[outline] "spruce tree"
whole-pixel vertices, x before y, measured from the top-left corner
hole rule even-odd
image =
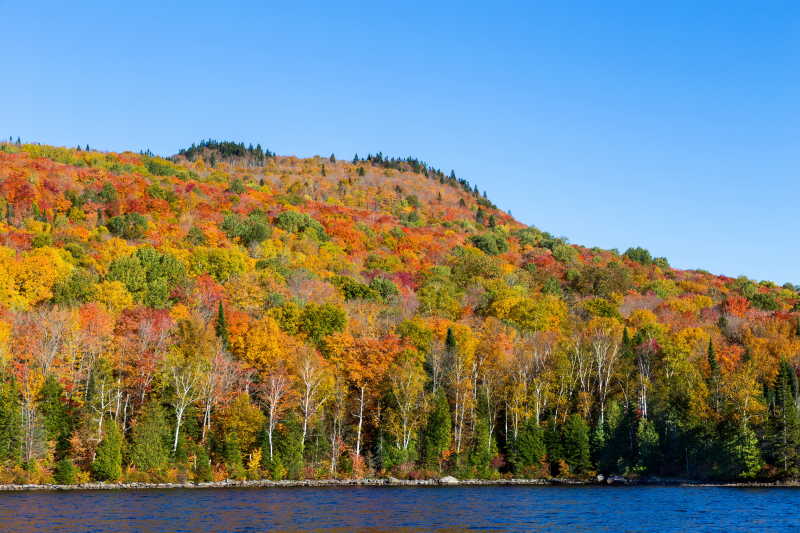
[[[275,456],[279,461],[286,478],[291,479],[298,479],[302,477],[303,461],[303,439],[301,422],[295,413],[290,413],[282,425],[276,436]],[[263,451],[262,457],[266,457],[269,462],[268,443],[266,441],[262,447]]]
[[[163,410],[157,402],[149,402],[143,409],[132,431],[131,440],[130,462],[141,471],[150,471],[162,469],[168,465],[170,453],[169,443],[170,439],[170,428],[167,424]]]
[[[520,473],[525,473],[531,470],[538,470],[546,455],[547,450],[544,442],[543,431],[536,422],[534,418],[530,418],[521,428],[517,437],[512,446],[511,461],[515,472]]]
[[[18,464],[21,458],[22,450],[22,414],[19,399],[19,393],[16,383],[12,378],[5,381],[0,381],[0,461]]]
[[[782,360],[772,391],[773,403],[770,413],[769,446],[770,455],[773,463],[782,470],[783,475],[789,477],[796,476],[799,472],[800,461],[798,455],[798,445],[800,445],[800,419],[798,415],[797,402],[798,387],[797,378],[794,368],[786,360]]]
[[[236,433],[232,433],[227,435],[224,442],[224,452],[223,452],[225,464],[228,471],[228,478],[240,480],[245,478],[245,472],[239,442]]]
[[[422,432],[422,454],[423,462],[429,467],[436,467],[441,468],[441,460],[444,452],[449,449],[451,441],[451,418],[450,407],[444,392],[441,389],[435,398],[433,408],[428,417],[427,423]]]
[[[65,456],[57,462],[53,474],[53,478],[56,483],[62,485],[67,485],[74,484],[76,481],[78,470],[70,458]]]
[[[554,419],[552,419],[546,424],[543,435],[543,439],[547,453],[547,459],[549,463],[551,471],[554,475],[562,473],[559,470],[559,464],[564,458],[564,448],[562,440],[562,436],[560,428]]]
[[[732,429],[725,440],[723,448],[725,456],[723,474],[724,478],[748,480],[755,478],[763,464],[757,437],[753,431],[746,423],[742,422]]]
[[[96,451],[95,459],[92,465],[92,471],[94,478],[99,481],[115,481],[119,479],[122,473],[122,451],[123,437],[117,425],[113,421],[109,421],[106,426],[105,434]]]
[[[212,480],[211,462],[207,450],[203,445],[197,447],[195,457],[194,478],[196,482],[208,482]]]
[[[707,381],[710,395],[710,403],[713,410],[719,412],[721,407],[721,393],[720,389],[721,383],[721,373],[719,364],[717,359],[712,341],[710,339],[709,341],[707,353],[707,357],[709,368],[709,376]]]
[[[55,443],[56,458],[60,459],[69,449],[69,439],[71,432],[71,417],[63,397],[63,388],[51,373],[46,379],[39,393],[39,409],[45,432],[45,439]]]
[[[645,418],[640,418],[638,424],[636,432],[636,440],[638,460],[637,465],[640,470],[647,471],[652,473],[660,464],[659,445],[659,436],[652,421]]]
[[[563,438],[563,452],[564,458],[569,465],[572,472],[576,474],[583,474],[592,469],[590,458],[589,433],[589,428],[584,419],[579,414],[573,414],[568,418],[564,427]]]
[[[226,319],[224,312],[224,308],[222,303],[220,300],[218,307],[218,312],[217,317],[215,323],[215,332],[217,336],[221,341],[224,348],[228,348],[229,339],[229,335],[228,330]]]

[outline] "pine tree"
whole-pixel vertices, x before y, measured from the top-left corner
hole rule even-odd
[[[794,476],[798,474],[800,465],[800,457],[798,457],[798,445],[800,445],[800,420],[797,407],[798,384],[795,370],[787,361],[783,359],[772,390],[773,404],[770,412],[769,449],[771,458],[775,465],[780,468],[785,476]]]
[[[456,340],[452,328],[448,328],[446,334],[445,345],[445,349],[448,354],[453,354],[456,349]]]
[[[559,474],[559,464],[564,458],[564,448],[561,431],[554,419],[548,422],[544,430],[543,439],[547,453],[547,459],[550,465],[551,471],[555,474]]]
[[[92,464],[92,470],[94,478],[99,481],[116,481],[122,475],[122,448],[123,440],[122,435],[116,423],[112,421],[107,423],[104,437],[97,448],[94,462]]]
[[[547,452],[543,436],[543,432],[532,416],[522,427],[517,437],[512,446],[511,462],[516,473],[523,473],[531,469],[538,469],[545,457]]]
[[[63,397],[63,389],[54,376],[50,374],[46,379],[40,391],[39,398],[39,409],[45,432],[45,438],[49,441],[54,442],[56,447],[56,458],[61,458],[69,449],[69,439],[71,432],[71,417]]]
[[[428,417],[427,423],[422,432],[422,458],[425,464],[430,467],[437,467],[441,468],[441,462],[444,452],[450,448],[451,438],[451,418],[450,407],[444,392],[440,390],[435,399],[433,408]]]
[[[477,418],[474,429],[474,439],[469,456],[469,463],[479,478],[490,478],[494,472],[491,466],[491,461],[497,452],[497,447],[493,435],[490,434],[488,422],[485,415],[480,414]]]
[[[724,443],[725,465],[723,476],[729,479],[740,479],[747,480],[755,478],[763,465],[758,440],[754,432],[746,423],[742,422],[730,432]]]
[[[0,461],[16,464],[20,461],[22,450],[22,414],[19,399],[19,392],[14,380],[10,379],[6,381],[0,381]]]
[[[572,472],[576,474],[583,474],[589,471],[592,467],[590,459],[589,432],[589,428],[584,419],[579,414],[573,414],[568,418],[564,427],[563,438],[563,452],[564,458],[569,465]]]
[[[207,482],[212,480],[212,475],[211,464],[208,452],[203,445],[197,447],[195,454],[195,459],[194,478],[196,482]]]
[[[53,478],[56,483],[62,485],[67,485],[74,484],[76,481],[78,470],[70,458],[65,456],[61,460],[57,462],[53,474]]]
[[[721,373],[719,364],[717,359],[712,341],[710,339],[709,341],[707,353],[707,358],[709,366],[709,371],[708,384],[710,395],[710,400],[711,406],[714,411],[719,412],[721,407],[721,393],[720,389],[721,383]]]
[[[240,480],[245,478],[245,472],[239,443],[237,435],[234,432],[225,437],[223,454],[229,478]]]
[[[167,424],[162,407],[155,402],[149,402],[143,409],[132,432],[130,459],[131,463],[142,471],[150,471],[162,469],[168,465],[170,450],[169,443],[171,435],[170,428]]]
[[[217,317],[215,323],[215,332],[217,336],[221,341],[224,348],[228,349],[229,340],[229,336],[227,324],[226,319],[224,312],[224,308],[222,303],[220,300],[218,307],[218,312]]]
[[[285,477],[289,479],[299,479],[302,477],[303,461],[303,440],[302,426],[300,421],[295,413],[291,413],[284,422],[280,430],[277,435],[276,451],[276,455],[279,459],[282,466],[285,470]],[[268,443],[264,443],[266,444],[265,456],[268,456]]]
[[[651,472],[657,468],[660,464],[659,445],[659,436],[655,427],[652,421],[644,418],[639,418],[636,434],[636,440],[638,460],[637,466],[642,470]]]

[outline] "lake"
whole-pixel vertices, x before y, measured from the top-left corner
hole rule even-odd
[[[488,486],[482,487],[363,487],[227,489],[0,493],[0,529],[5,532],[51,531],[245,531],[288,530],[380,531],[397,527],[405,531],[451,530],[463,528],[510,531],[719,531],[797,531],[800,527],[800,489],[781,488],[617,487]]]

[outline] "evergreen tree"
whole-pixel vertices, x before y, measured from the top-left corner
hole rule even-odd
[[[229,478],[241,480],[245,478],[245,472],[238,437],[234,432],[225,437],[223,455]]]
[[[589,428],[584,419],[579,414],[573,414],[568,418],[563,430],[563,452],[564,458],[569,465],[572,472],[576,474],[583,474],[589,471],[592,467],[590,459]]]
[[[76,481],[78,470],[70,458],[66,456],[59,460],[56,464],[53,474],[54,481],[58,484],[63,485],[67,485],[74,484]]]
[[[444,392],[440,390],[435,399],[433,408],[428,417],[427,423],[422,432],[422,457],[425,464],[430,467],[437,467],[441,468],[441,460],[444,452],[449,449],[451,441],[451,416],[450,407]]]
[[[0,461],[6,461],[16,465],[20,460],[22,451],[22,415],[19,400],[19,394],[16,382],[12,379],[5,381],[0,381]]]
[[[721,373],[719,364],[717,359],[712,341],[710,339],[709,341],[707,353],[707,358],[709,366],[709,371],[708,384],[710,395],[711,406],[713,410],[719,412],[721,407],[721,393],[720,389],[721,383]]]
[[[723,475],[726,479],[736,479],[749,480],[755,478],[763,465],[757,437],[751,428],[745,423],[740,423],[730,432],[724,444],[725,457]]]
[[[798,415],[797,402],[798,386],[797,377],[794,369],[787,361],[783,359],[772,390],[773,405],[770,410],[769,431],[769,450],[772,461],[782,472],[786,476],[796,476],[800,471],[800,457],[798,457],[798,446],[800,442],[800,419]]]
[[[140,470],[145,471],[160,470],[168,465],[170,450],[169,444],[171,435],[170,428],[167,424],[162,407],[155,402],[149,402],[144,408],[132,431],[130,459],[131,463]]]
[[[559,471],[559,464],[564,458],[564,449],[561,432],[559,427],[554,419],[548,422],[544,430],[543,438],[551,471],[554,475],[563,473]]]
[[[516,473],[524,473],[532,469],[537,470],[545,458],[547,451],[544,441],[543,432],[537,423],[534,418],[530,418],[521,428],[517,437],[512,446],[511,462]]]
[[[456,344],[457,342],[454,335],[452,328],[448,328],[446,333],[445,344],[445,349],[448,354],[453,354],[455,351],[457,346]]]
[[[69,439],[71,432],[71,418],[63,397],[63,388],[51,373],[46,379],[39,393],[39,409],[47,440],[55,443],[56,458],[61,458],[69,449]]]
[[[474,440],[469,455],[469,463],[475,474],[481,478],[488,478],[492,476],[494,472],[491,466],[492,459],[497,453],[497,447],[494,437],[489,430],[489,424],[485,414],[478,414],[474,430]]]
[[[224,308],[222,303],[220,300],[218,307],[218,312],[217,317],[215,323],[215,330],[217,337],[222,341],[223,347],[227,349],[229,341],[229,336],[226,318],[224,312]]]
[[[122,453],[123,437],[116,423],[109,421],[106,426],[105,436],[98,446],[94,462],[92,464],[92,472],[95,479],[99,481],[115,481],[120,478],[122,471]]]
[[[657,469],[660,463],[659,446],[659,436],[654,424],[651,420],[644,418],[639,418],[636,434],[636,438],[638,461],[638,467],[642,470],[652,472]]]
[[[303,463],[303,443],[302,424],[298,417],[295,413],[291,413],[284,422],[280,430],[277,435],[276,450],[276,455],[280,460],[282,466],[285,470],[285,476],[289,479],[299,479],[302,477]],[[265,455],[268,457],[268,443],[266,443]]]
[[[195,459],[194,478],[196,482],[208,482],[212,480],[211,462],[207,450],[203,445],[197,447],[195,455]]]

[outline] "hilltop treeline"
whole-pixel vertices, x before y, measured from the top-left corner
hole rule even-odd
[[[459,477],[649,475],[718,479],[786,479],[800,473],[800,421],[797,370],[800,359],[800,329],[797,287],[676,269],[638,246],[624,252],[582,247],[517,221],[495,208],[473,187],[414,160],[283,157],[257,147],[207,141],[170,159],[139,153],[108,153],[13,142],[0,144],[0,482],[275,478],[390,475],[415,478],[451,473]]]

